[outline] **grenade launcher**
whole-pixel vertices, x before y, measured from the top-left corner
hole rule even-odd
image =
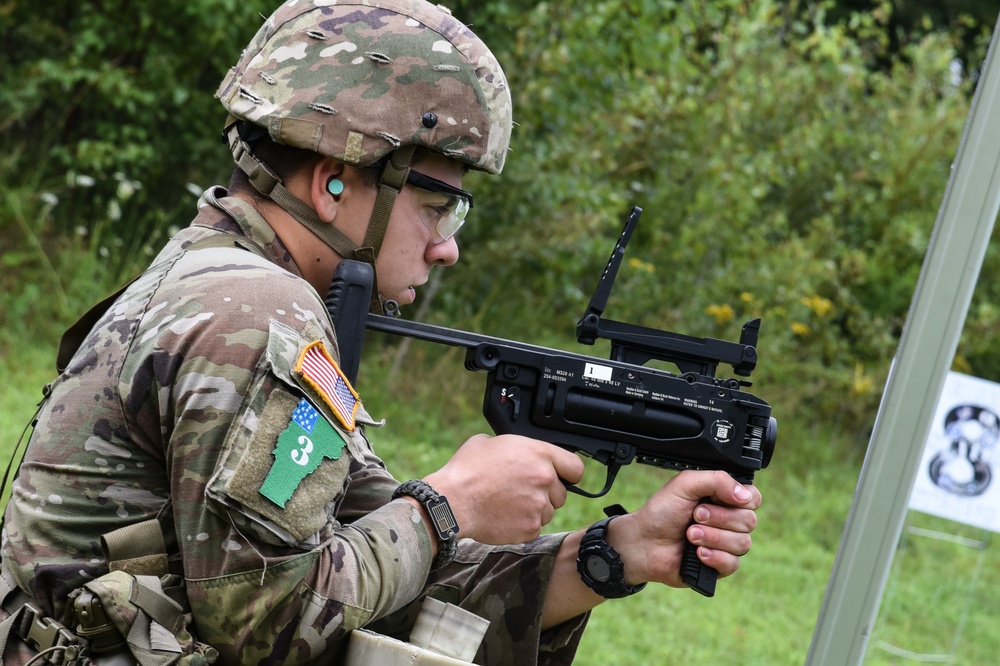
[[[621,467],[634,462],[670,469],[716,469],[728,472],[741,483],[752,483],[755,472],[768,465],[776,442],[777,424],[767,403],[745,391],[750,381],[714,377],[719,363],[731,365],[736,376],[749,377],[756,365],[756,349],[760,319],[749,321],[743,327],[739,343],[687,336],[601,318],[630,237],[642,211],[633,207],[587,309],[577,325],[577,340],[592,346],[598,338],[611,341],[611,354],[608,360],[396,318],[395,304],[390,301],[385,315],[368,314],[374,273],[370,264],[347,260],[339,264],[326,301],[340,345],[342,369],[352,382],[357,378],[365,328],[466,349],[466,369],[487,373],[483,413],[495,434],[516,434],[546,441],[597,460],[608,468],[604,487],[595,493],[567,484],[568,490],[587,497],[601,497],[609,491]],[[717,572],[699,562],[690,543],[681,564],[684,582],[705,596],[713,596]],[[644,366],[652,359],[674,364],[681,374]]]

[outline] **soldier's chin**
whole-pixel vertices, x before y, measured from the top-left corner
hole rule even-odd
[[[406,289],[399,292],[391,300],[395,300],[398,305],[405,305],[412,304],[416,299],[416,289],[413,287],[407,287]]]

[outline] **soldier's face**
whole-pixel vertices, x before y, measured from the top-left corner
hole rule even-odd
[[[457,263],[459,252],[454,236],[442,241],[435,226],[434,209],[442,207],[447,198],[407,184],[396,198],[383,244],[376,263],[379,291],[385,298],[394,300],[402,305],[412,303],[416,298],[416,288],[425,283],[433,266],[449,266]],[[431,153],[418,161],[412,168],[424,175],[457,188],[461,188],[464,170],[462,163]]]

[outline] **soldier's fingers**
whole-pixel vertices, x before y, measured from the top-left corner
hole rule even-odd
[[[560,479],[571,484],[577,484],[582,480],[585,469],[585,465],[582,459],[576,454],[551,444],[550,458],[556,472]]]

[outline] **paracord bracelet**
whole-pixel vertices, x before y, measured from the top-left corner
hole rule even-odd
[[[438,551],[430,570],[436,570],[448,564],[454,559],[457,548],[457,535],[460,529],[446,497],[437,493],[430,485],[420,480],[411,480],[403,483],[392,493],[392,500],[404,496],[410,496],[417,500],[425,509],[438,538]]]

